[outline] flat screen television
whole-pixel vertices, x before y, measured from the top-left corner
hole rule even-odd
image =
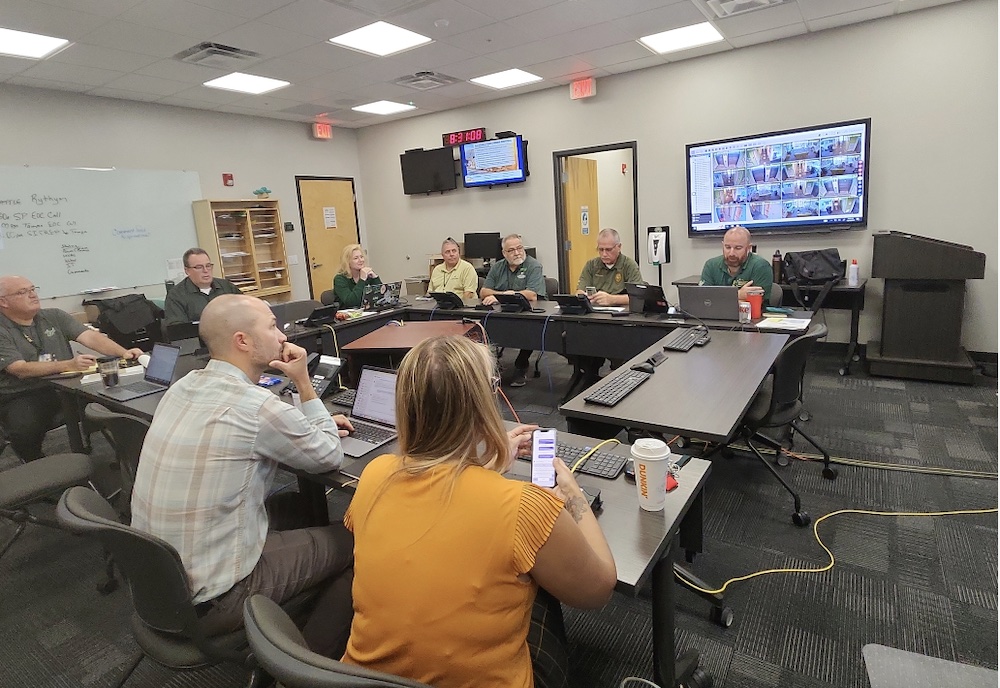
[[[861,227],[867,224],[868,192],[868,165],[871,119],[861,119],[822,125],[687,145],[688,237],[719,236],[734,226],[744,226],[754,234],[783,234],[821,232]]]
[[[526,178],[526,165],[525,146],[521,136],[495,139],[460,145],[460,151],[463,186],[468,187],[487,186],[523,182]]]
[[[499,232],[490,232],[486,233],[466,233],[464,236],[464,254],[466,258],[476,258],[490,261],[497,260],[503,257],[501,246],[501,236]]]
[[[457,188],[457,180],[453,150],[452,146],[426,150],[420,149],[407,151],[400,155],[402,181],[404,194],[411,195],[453,190]]]

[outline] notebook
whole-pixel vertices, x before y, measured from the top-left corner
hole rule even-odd
[[[396,438],[395,399],[396,371],[363,365],[350,418],[354,431],[348,436],[340,439],[345,456],[357,458],[391,441]]]
[[[378,311],[398,307],[399,305],[402,282],[400,281],[375,285],[370,285],[366,286],[362,298],[361,307],[363,311]]]
[[[143,380],[132,383],[104,389],[100,391],[101,395],[120,402],[124,402],[166,390],[171,383],[180,353],[180,347],[156,343],[153,348]]]
[[[738,288],[730,286],[686,285],[678,284],[679,304],[682,311],[696,318],[703,319],[739,321]]]

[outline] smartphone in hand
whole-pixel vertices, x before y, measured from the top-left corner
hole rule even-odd
[[[542,487],[553,488],[556,483],[555,469],[553,463],[556,456],[556,439],[557,431],[552,428],[539,428],[534,431],[532,437],[531,482]]]

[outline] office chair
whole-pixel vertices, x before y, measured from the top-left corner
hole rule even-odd
[[[826,325],[817,323],[812,325],[803,335],[789,341],[782,349],[772,367],[770,378],[760,390],[742,419],[737,431],[752,452],[767,468],[791,495],[794,501],[793,523],[804,528],[811,522],[811,516],[802,510],[800,497],[757,448],[753,442],[759,442],[774,450],[776,462],[781,463],[783,448],[780,443],[759,432],[763,429],[788,427],[797,432],[824,456],[823,477],[831,481],[837,477],[837,471],[830,466],[830,454],[801,429],[798,423],[799,415],[802,409],[803,380],[807,358],[814,343],[828,334]],[[727,447],[722,450],[723,456],[731,456],[733,452]]]
[[[85,418],[88,424],[104,433],[114,450],[116,462],[121,476],[121,488],[116,492],[108,496],[109,500],[117,497],[117,510],[122,522],[127,523],[131,522],[130,501],[141,450],[145,435],[149,427],[149,422],[135,416],[114,412],[95,402],[87,405],[84,411]]]
[[[559,282],[557,278],[545,277],[543,276],[546,292],[546,297],[539,297],[539,300],[543,300],[550,299],[553,294],[559,293]],[[534,364],[534,377],[536,378],[540,377],[540,363],[544,355],[545,351],[539,351]]]
[[[251,672],[247,686],[254,688],[262,683],[262,675],[252,660],[243,630],[211,638],[205,635],[196,613],[185,570],[176,550],[163,540],[118,522],[115,510],[102,496],[85,488],[70,488],[64,492],[58,503],[56,513],[59,522],[70,531],[97,537],[111,553],[127,579],[135,612],[131,620],[132,631],[141,651],[126,669],[118,687],[125,683],[145,656],[165,666],[176,669],[190,669],[222,662],[232,662]]]
[[[338,303],[335,293],[333,289],[329,289],[322,292],[320,298],[320,302],[324,305],[333,305]]]
[[[82,454],[59,454],[38,459],[0,472],[0,519],[16,524],[15,532],[0,549],[0,558],[4,555],[25,530],[28,523],[62,529],[61,523],[53,519],[34,515],[29,507],[59,494],[69,487],[86,484],[93,470],[93,466],[89,456]]]
[[[254,660],[270,675],[286,688],[430,688],[426,684],[334,660],[311,651],[290,617],[272,600],[262,595],[254,595],[247,600],[244,607],[244,622],[247,638],[253,651]]]
[[[781,306],[783,301],[783,290],[780,284],[773,282],[771,288],[768,301],[768,305],[775,307]]]

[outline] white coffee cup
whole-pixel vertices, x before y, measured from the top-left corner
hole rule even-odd
[[[670,448],[666,443],[658,439],[648,438],[640,438],[635,441],[631,448],[631,455],[634,463],[636,484],[639,506],[645,511],[660,511],[664,509],[666,498],[666,479],[671,456]]]

